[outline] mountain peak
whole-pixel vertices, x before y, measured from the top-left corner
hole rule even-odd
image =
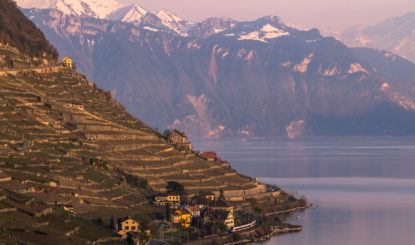
[[[46,0],[42,1],[36,0],[16,0],[16,2],[20,7],[25,8],[35,8],[46,9],[44,8],[56,9],[68,15],[83,16],[94,17],[103,19],[108,17],[115,9],[120,9],[126,5],[116,0]]]
[[[194,25],[192,22],[184,20],[176,15],[166,10],[161,10],[157,12],[156,16],[160,19],[162,23],[170,29],[174,31],[178,34],[182,36],[188,36],[187,31]]]
[[[166,10],[159,10],[156,15],[161,19],[162,19],[164,23],[164,21],[172,23],[171,22],[181,23],[180,22],[184,21],[183,19],[170,12]]]
[[[133,23],[140,23],[142,19],[148,12],[148,11],[144,9],[144,8],[137,4],[135,4],[125,8],[129,10],[125,13],[125,14],[120,20],[124,22]]]

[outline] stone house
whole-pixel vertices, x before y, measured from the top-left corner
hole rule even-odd
[[[187,137],[184,132],[185,131],[180,131],[176,129],[167,134],[167,138],[170,144],[174,145],[177,149],[181,150],[190,151],[192,150],[192,146],[190,141],[189,143],[187,140]]]

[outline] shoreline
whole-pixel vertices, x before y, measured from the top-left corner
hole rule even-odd
[[[260,225],[254,228],[244,231],[240,232],[230,233],[223,235],[211,236],[207,238],[188,242],[183,244],[190,245],[196,245],[219,244],[230,245],[253,244],[263,242],[270,240],[274,236],[286,234],[295,232],[299,232],[303,230],[303,227],[299,225],[293,225],[285,223],[281,225],[271,225],[271,231],[265,234],[259,235],[259,231],[264,228],[264,225]],[[306,206],[298,207],[282,211],[273,212],[264,214],[265,217],[273,216],[277,216],[281,214],[286,214],[293,213],[297,211],[304,210],[311,206],[307,205]],[[238,236],[242,237],[238,240],[230,242],[223,242],[224,239],[228,239],[238,237]],[[250,238],[244,238],[248,236]]]

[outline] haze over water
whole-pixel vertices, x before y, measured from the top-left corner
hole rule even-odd
[[[330,244],[335,245],[358,244],[414,244],[415,238],[415,140],[405,139],[385,139],[353,140],[280,141],[240,141],[206,142],[197,143],[195,149],[217,151],[221,158],[230,161],[232,167],[245,174],[259,177],[262,182],[277,184],[284,189],[306,196],[310,202],[315,203],[317,207],[295,214],[301,216],[300,221],[293,218],[288,219],[289,223],[301,224],[305,229],[301,232],[275,237],[264,244],[270,245],[277,244]]]

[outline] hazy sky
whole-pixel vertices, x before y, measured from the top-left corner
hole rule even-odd
[[[300,25],[306,27],[310,27],[343,29],[355,25],[370,25],[388,18],[398,16],[410,12],[415,12],[415,0],[119,0],[133,3],[134,2],[139,4],[145,8],[154,11],[164,9],[168,10],[188,20],[199,21],[209,17],[218,16],[223,16],[230,17],[237,20],[252,20],[267,15],[276,15],[282,18],[285,23]]]

